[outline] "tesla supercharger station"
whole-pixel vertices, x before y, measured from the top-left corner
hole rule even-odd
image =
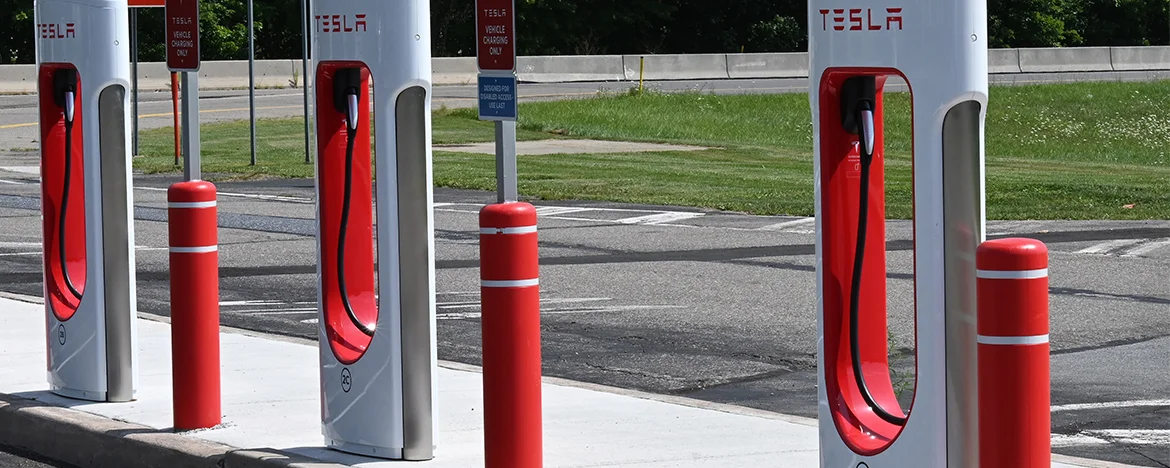
[[[988,91],[986,0],[907,0],[895,3],[866,0],[811,0],[810,5],[810,99],[813,112],[819,350],[819,418],[821,466],[826,468],[947,467],[977,467],[976,279],[975,252],[984,237],[983,131]],[[911,91],[912,125],[914,321],[917,350],[915,392],[910,408],[902,409],[892,388],[887,361],[887,322],[883,125],[883,89],[890,76],[904,79]]]
[[[431,460],[437,437],[434,387],[437,369],[431,155],[431,72],[429,4],[426,0],[340,0],[313,4],[317,159],[319,317],[323,432],[327,446],[346,452],[391,459]],[[371,197],[371,125],[375,150],[376,208]]]
[[[47,319],[48,377],[52,392],[68,397],[99,401],[128,401],[134,398],[137,380],[135,273],[132,213],[129,103],[130,77],[128,12],[126,0],[37,0],[34,5],[39,104],[43,226],[44,295]]]

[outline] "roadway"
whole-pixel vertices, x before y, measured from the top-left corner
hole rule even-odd
[[[812,227],[808,219],[602,203],[534,201],[540,207],[543,356],[546,375],[816,417],[816,329]],[[1053,447],[1059,453],[1147,466],[1170,466],[1170,344],[1170,290],[1164,273],[1170,268],[1170,221],[1123,222],[992,221],[987,232],[994,237],[1021,235],[1041,239],[1052,249],[1051,264]],[[223,324],[316,339],[314,212],[312,182],[307,179],[220,183],[221,305]],[[479,207],[494,200],[493,194],[437,189],[435,210],[440,359],[477,364],[479,360],[477,216]],[[37,165],[35,152],[0,151],[0,195],[0,284],[5,292],[41,296],[39,182],[35,173],[21,172]],[[142,312],[169,315],[165,190],[174,176],[136,176],[138,305]],[[899,387],[912,385],[913,349],[909,231],[907,222],[893,221],[888,232],[892,374]],[[805,79],[659,83],[665,89],[705,87],[722,93],[804,91]],[[12,149],[36,142],[10,144],[36,128],[18,123],[35,121],[31,96],[5,96],[0,105],[11,105],[0,128],[0,141]],[[247,117],[247,92],[204,93],[202,122]],[[522,85],[522,100],[592,96],[601,87],[623,91],[630,83]],[[258,92],[262,116],[299,115],[300,93],[276,90]],[[142,127],[169,125],[169,95],[142,97]],[[438,87],[435,106],[471,106],[474,87]]]
[[[48,459],[41,455],[29,453],[20,449],[10,447],[0,444],[0,468],[77,468],[72,465],[65,464]]]

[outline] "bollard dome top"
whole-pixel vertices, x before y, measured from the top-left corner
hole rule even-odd
[[[1020,271],[1044,269],[1048,267],[1048,250],[1045,244],[1039,240],[1028,238],[1006,238],[1002,239],[989,240],[979,246],[976,252],[976,266],[978,270],[997,271]]]

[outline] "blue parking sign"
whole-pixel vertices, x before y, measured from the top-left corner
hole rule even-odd
[[[478,88],[479,120],[512,121],[517,120],[517,80],[515,76],[485,76],[481,74],[478,78]]]

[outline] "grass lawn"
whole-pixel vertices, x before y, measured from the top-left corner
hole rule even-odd
[[[713,96],[709,94],[689,93],[606,96],[592,99],[520,104],[520,139],[571,137],[706,145],[717,149],[694,152],[520,156],[520,188],[522,195],[546,199],[589,199],[702,207],[765,214],[812,215],[811,119],[807,94]],[[989,219],[1170,219],[1170,107],[1170,81],[1147,83],[1085,83],[992,88],[987,120],[987,201]],[[302,119],[263,120],[258,128],[259,166],[249,167],[248,122],[203,125],[202,132],[204,173],[230,173],[235,178],[262,175],[312,177],[313,166],[304,163]],[[909,95],[891,92],[886,99],[886,186],[889,217],[910,217]],[[494,160],[493,156],[436,151],[434,173],[437,186],[494,190]],[[434,144],[493,141],[492,123],[477,121],[474,109],[436,111],[433,122]],[[144,130],[135,167],[149,172],[173,171],[173,134],[171,129]]]

